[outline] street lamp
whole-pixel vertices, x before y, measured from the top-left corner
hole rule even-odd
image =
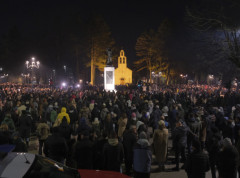
[[[35,60],[34,56],[32,59],[31,57],[32,61],[31,63],[28,61],[26,61],[26,65],[27,69],[31,68],[31,69],[35,68],[39,69],[40,65],[40,62],[39,61],[35,61]]]
[[[208,83],[208,84],[212,84],[214,79],[214,75],[209,74],[208,77],[208,81],[207,79]]]
[[[33,79],[37,77],[34,75],[34,68],[39,69],[40,65],[40,62],[35,60],[34,56],[33,58],[32,56],[31,61],[30,63],[27,59],[26,64],[27,69],[31,69],[31,78]]]
[[[27,74],[23,74],[22,72],[21,76],[24,77],[24,82],[27,83],[28,83],[27,77],[28,79],[30,75],[29,73]]]

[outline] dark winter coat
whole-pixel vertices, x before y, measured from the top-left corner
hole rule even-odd
[[[162,114],[160,109],[158,108],[156,108],[153,112],[151,116],[152,118],[151,117],[152,123],[151,122],[153,129],[158,129],[159,125],[158,123]]]
[[[187,143],[187,135],[188,131],[187,127],[183,126],[179,126],[181,127],[176,127],[173,131],[173,136],[172,134],[173,140],[173,145],[175,148],[180,147],[185,147]]]
[[[75,148],[74,158],[76,159],[77,164],[77,168],[80,169],[93,169],[93,142],[88,139],[89,138],[84,138],[76,143]]]
[[[126,131],[123,135],[123,143],[124,149],[125,159],[132,163],[133,159],[133,148],[137,140],[137,135],[130,130]]]
[[[68,151],[68,147],[66,142],[65,139],[58,134],[54,133],[53,135],[49,136],[45,142],[44,147],[44,154],[48,157],[56,161],[60,162],[66,158],[67,156]]]
[[[105,144],[103,149],[104,161],[104,169],[107,170],[116,171],[120,172],[120,168],[121,164],[123,161],[124,153],[123,149],[123,145],[121,143],[117,143],[117,145],[113,145],[108,142],[108,143]]]
[[[188,176],[188,178],[205,178],[205,172],[207,172],[208,171],[210,167],[208,155],[201,151],[194,150],[189,156],[185,164],[185,171],[187,172]]]
[[[32,118],[30,114],[24,114],[20,119],[19,123],[20,125],[19,129],[20,135],[23,138],[29,138],[30,136],[32,124]]]
[[[142,173],[149,173],[151,169],[151,165],[152,157],[151,147],[148,145],[147,145],[136,143],[133,149],[133,167],[134,171]]]
[[[221,150],[217,156],[217,166],[219,174],[219,177],[224,178],[236,178],[237,174],[237,169],[239,156],[238,152],[235,147],[231,146],[230,146],[226,148],[225,147],[222,151]]]

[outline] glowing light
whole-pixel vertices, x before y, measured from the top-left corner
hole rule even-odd
[[[66,85],[65,81],[64,83],[63,81],[62,86],[65,87]]]

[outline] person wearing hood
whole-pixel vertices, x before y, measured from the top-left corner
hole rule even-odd
[[[63,117],[66,117],[68,125],[69,123],[70,125],[70,118],[67,112],[65,111],[67,111],[66,108],[67,107],[62,107],[61,112],[62,113],[59,113],[56,120],[54,124],[54,127],[57,127],[61,124]]]
[[[150,174],[152,158],[152,154],[150,144],[147,138],[147,136],[145,132],[141,132],[139,136],[139,138],[137,142],[134,146],[133,151],[133,162],[134,178],[150,178]]]
[[[103,164],[104,170],[114,171],[121,172],[121,168],[120,167],[123,161],[124,155],[123,145],[118,140],[117,135],[113,130],[108,137],[108,142],[104,144],[103,151],[104,160]]]

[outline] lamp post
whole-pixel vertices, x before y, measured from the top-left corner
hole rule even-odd
[[[28,83],[26,84],[30,83],[28,81],[30,80],[26,80],[29,78],[30,74],[29,73],[27,74],[23,74],[22,72],[21,76],[22,75],[23,78],[24,76],[24,82],[25,84]]]
[[[208,85],[209,85],[213,84],[214,76],[215,75],[211,75],[209,74],[207,79]]]
[[[187,74],[183,75],[185,74],[180,74],[181,82],[182,80],[181,84],[185,81],[186,83],[185,79],[186,80],[188,76]]]
[[[36,78],[34,70],[35,68],[38,69],[39,69],[40,65],[40,62],[39,61],[35,61],[35,58],[33,57],[32,56],[31,61],[32,62],[26,61],[26,65],[27,69],[30,69],[31,71],[31,79],[32,79]]]

